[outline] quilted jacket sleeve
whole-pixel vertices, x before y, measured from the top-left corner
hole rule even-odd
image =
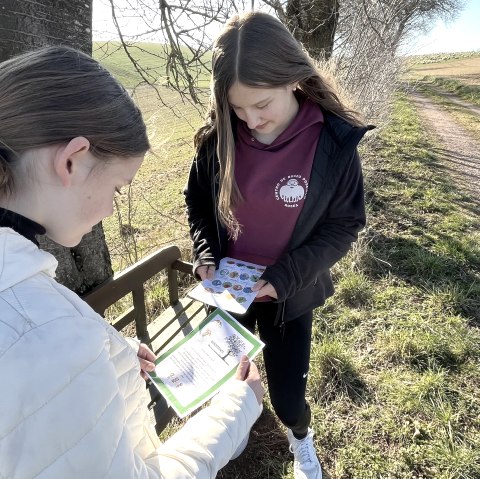
[[[146,390],[144,381],[140,378],[138,363],[135,353],[113,329],[94,320],[59,317],[14,338],[17,333],[0,328],[10,342],[10,347],[1,350],[0,367],[2,390],[9,393],[0,395],[0,476],[13,479],[42,478],[57,478],[82,479],[90,477],[137,479],[212,478],[231,456],[258,416],[259,408],[252,390],[244,382],[234,381],[215,403],[197,415],[178,433],[163,445],[157,440],[146,406]]]
[[[188,421],[184,427],[161,446],[158,451],[162,474],[161,478],[168,479],[177,478],[206,479],[215,478],[218,472],[229,460],[260,414],[261,409],[251,388],[244,382],[237,380],[231,380],[225,389],[212,400],[212,404],[201,411]]]
[[[9,392],[0,396],[0,476],[14,479],[37,478],[134,477],[148,477],[145,465],[138,465],[135,456],[140,441],[133,436],[131,425],[125,421],[141,383],[128,370],[131,366],[126,344],[117,355],[124,358],[118,363],[124,370],[118,369],[110,356],[110,340],[102,324],[77,317],[58,316],[41,324],[27,325],[27,331],[10,331],[10,335],[18,335],[2,352],[0,359],[0,369],[2,380],[2,391]],[[128,385],[134,386],[131,399],[124,397],[122,387]],[[119,475],[113,476],[115,471],[121,471]]]
[[[243,381],[231,380],[212,401],[211,405],[205,408],[193,417],[175,434],[167,441],[160,446],[148,415],[143,414],[143,432],[136,418],[135,405],[126,408],[133,413],[127,417],[127,422],[133,431],[132,437],[138,439],[134,442],[136,469],[142,472],[143,464],[149,478],[173,479],[181,478],[214,479],[221,468],[225,466],[258,417],[262,409],[258,402],[252,389]],[[135,386],[125,384],[126,397],[144,394],[145,387],[135,393]],[[152,450],[152,445],[156,445],[156,449]],[[142,473],[139,477],[145,477]]]

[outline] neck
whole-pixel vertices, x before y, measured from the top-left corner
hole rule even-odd
[[[275,141],[275,139],[282,133],[272,132],[273,133],[263,135],[255,130],[252,130],[252,136],[257,140],[263,144],[268,145],[269,145]]]
[[[16,197],[13,195],[8,198],[0,198],[0,207],[23,216],[26,218],[39,224],[42,224],[42,218],[40,213],[38,209],[39,203],[38,199],[31,198],[28,200],[23,200],[22,198]]]

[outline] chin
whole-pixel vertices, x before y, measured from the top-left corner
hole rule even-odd
[[[72,248],[78,245],[81,241],[83,237],[83,236],[79,238],[67,238],[57,237],[53,235],[49,235],[47,232],[47,235],[51,240],[60,245],[64,247],[71,248]]]

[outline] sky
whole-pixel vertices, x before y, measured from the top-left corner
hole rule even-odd
[[[403,48],[403,53],[408,55],[413,54],[442,53],[465,51],[480,51],[480,0],[465,0],[465,7],[459,16],[454,20],[447,23],[440,20],[435,23],[427,34],[419,35]],[[93,25],[94,39],[115,39],[115,30],[112,23],[109,5],[109,0],[93,0]],[[145,25],[140,25],[131,17],[124,28],[127,33],[134,34],[138,31],[146,31]],[[135,0],[130,0],[130,4],[135,4]],[[121,3],[121,0],[116,0],[115,3]]]
[[[446,24],[442,20],[437,21],[428,34],[419,36],[406,48],[406,53],[411,54],[444,53],[464,51],[480,51],[480,0],[469,0],[465,2],[465,7],[461,14],[453,21]]]

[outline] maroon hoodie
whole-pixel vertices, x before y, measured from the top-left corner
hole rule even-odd
[[[263,144],[254,138],[244,121],[238,122],[235,156],[235,178],[244,200],[233,212],[241,226],[241,233],[235,242],[229,241],[227,255],[242,260],[267,266],[272,264],[285,252],[307,194],[312,165],[317,144],[323,124],[323,115],[318,105],[307,99],[300,103],[300,108],[292,123],[269,145]]]

